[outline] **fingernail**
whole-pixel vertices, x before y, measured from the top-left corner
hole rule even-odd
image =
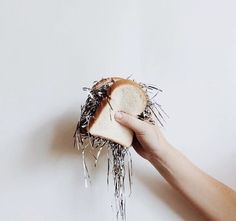
[[[116,112],[115,115],[115,119],[117,120],[121,120],[123,116],[123,113],[121,112]]]

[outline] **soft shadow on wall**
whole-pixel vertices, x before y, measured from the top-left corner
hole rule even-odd
[[[27,144],[24,152],[23,159],[20,159],[20,162],[24,169],[25,167],[25,172],[29,173],[31,169],[33,173],[38,169],[38,171],[43,171],[41,167],[55,168],[55,170],[62,167],[62,169],[69,168],[73,171],[77,171],[75,175],[78,182],[84,187],[84,180],[83,171],[81,149],[79,152],[76,146],[74,148],[74,140],[73,136],[80,116],[79,110],[75,108],[71,108],[68,110],[66,110],[54,118],[43,123],[33,130],[32,131],[29,138],[27,138]],[[94,166],[94,159],[90,153],[86,154],[86,160],[89,171],[93,181],[95,182],[96,178],[99,178],[100,173],[104,174],[104,162],[106,162],[106,150],[102,150],[99,159],[96,169]],[[67,167],[62,165],[67,164]]]
[[[181,216],[183,220],[188,221],[206,221],[206,220],[190,203],[167,183],[167,182],[160,180],[161,178],[156,176],[152,176],[147,174],[142,173],[141,171],[137,171],[136,173],[135,171],[135,177],[136,175],[138,181],[144,185],[144,188],[148,189],[152,195],[156,196],[158,200],[160,199],[176,213],[180,218]]]

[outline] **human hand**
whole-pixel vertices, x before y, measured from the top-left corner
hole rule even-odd
[[[164,150],[168,145],[168,143],[162,134],[158,126],[157,125],[153,125],[138,119],[135,117],[130,115],[123,112],[118,112],[115,114],[115,118],[117,122],[130,129],[135,133],[135,136],[133,142],[133,146],[137,153],[144,158],[150,161],[154,158],[160,157]]]

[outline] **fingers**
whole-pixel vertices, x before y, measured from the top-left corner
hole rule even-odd
[[[148,124],[145,122],[140,120],[135,117],[130,115],[123,112],[116,112],[115,115],[116,122],[117,121],[124,126],[129,128],[135,132],[135,133],[140,135],[145,134],[145,132],[148,128]]]

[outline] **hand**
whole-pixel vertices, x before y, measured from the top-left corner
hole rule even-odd
[[[197,167],[180,152],[168,143],[157,126],[149,124],[123,112],[119,112],[115,114],[115,118],[119,123],[132,130],[135,134],[133,142],[133,146],[137,153],[149,161],[172,186],[176,189],[205,216],[207,220],[224,221],[235,221],[236,213],[236,192],[222,183],[205,173]]]
[[[133,146],[137,153],[144,158],[150,161],[155,157],[160,156],[163,151],[163,149],[167,147],[168,143],[165,139],[157,125],[153,125],[138,119],[135,117],[130,115],[123,112],[118,112],[115,114],[115,118],[117,122],[130,129],[135,133],[135,136],[133,142]]]

